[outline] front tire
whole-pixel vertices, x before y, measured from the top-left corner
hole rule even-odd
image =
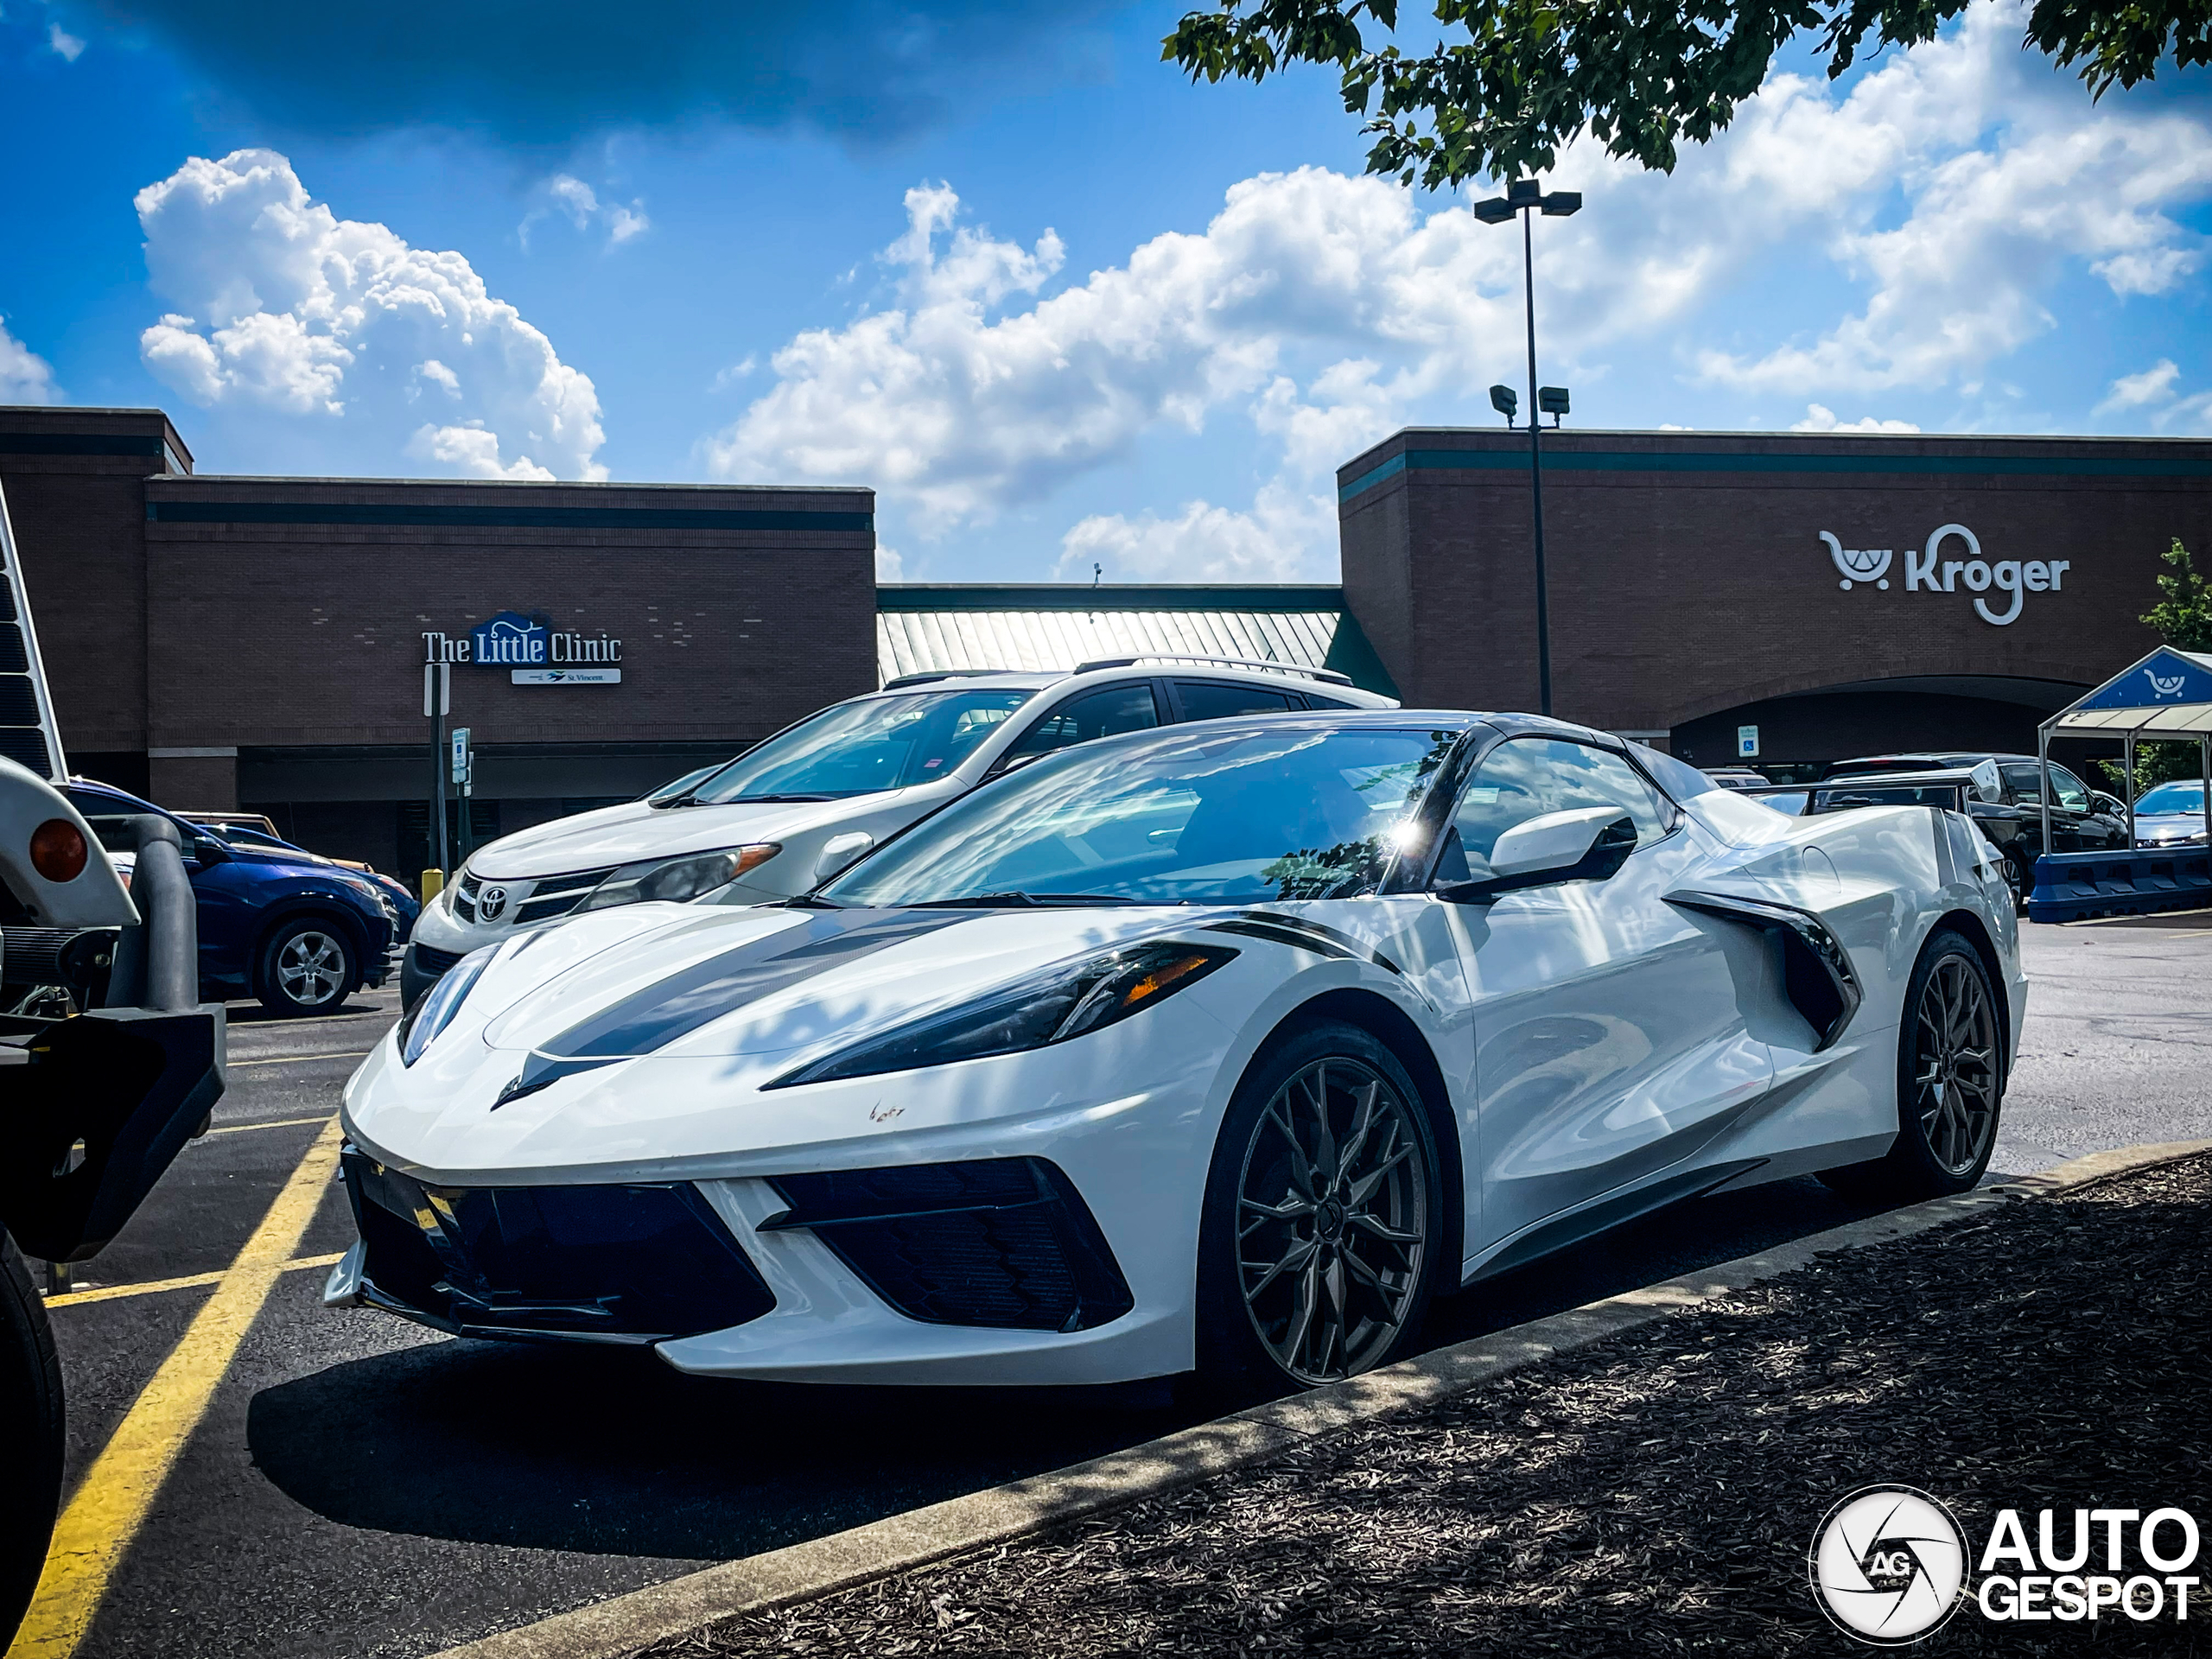
[[[335,925],[315,917],[281,925],[264,946],[257,989],[259,1001],[273,1014],[285,1017],[306,1017],[335,1012],[360,981],[353,946]]]
[[[1401,1358],[1416,1342],[1430,1296],[1445,1227],[1439,1156],[1421,1096],[1396,1056],[1366,1030],[1324,1020],[1263,1056],[1241,1082],[1216,1145],[1202,1220],[1198,1279],[1198,1345],[1201,1378],[1217,1389],[1275,1394],[1340,1380]]]
[[[62,1380],[45,1309],[13,1241],[0,1232],[0,1647],[12,1638],[42,1573],[62,1486],[65,1450]]]
[[[1947,928],[1932,934],[1912,972],[1900,1024],[1897,1065],[1898,1135],[1885,1158],[1824,1173],[1822,1179],[1849,1198],[1898,1205],[1966,1192],[1979,1184],[1991,1159],[2001,1113],[2004,1073],[2001,1029],[1994,987],[1980,954],[1963,935]]]

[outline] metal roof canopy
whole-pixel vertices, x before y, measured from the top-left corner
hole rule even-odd
[[[1355,685],[1395,697],[1398,690],[1354,618],[1344,609],[1341,588],[1316,585],[1217,586],[1209,584],[1081,587],[1076,585],[886,584],[878,588],[877,637],[881,683],[916,673],[965,671],[1064,673],[1097,658],[1164,656],[1227,658],[1344,673]]]
[[[2163,645],[2040,724],[2037,750],[2045,772],[2043,805],[2044,849],[2050,848],[2048,750],[2052,736],[2121,737],[2123,741],[2130,851],[2134,848],[2134,756],[2138,741],[2197,741],[2209,783],[2212,785],[2212,653],[2190,652]],[[2212,785],[2204,794],[2208,844],[2212,844]]]

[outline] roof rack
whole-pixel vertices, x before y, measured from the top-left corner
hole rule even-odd
[[[903,688],[959,677],[976,677],[1022,671],[1001,669],[958,669],[918,672],[899,677],[887,681],[882,688],[886,690]]]
[[[1077,674],[1108,669],[1126,667],[1145,663],[1182,663],[1243,668],[1301,677],[1350,687],[1355,683],[1348,675],[1332,670],[1277,662],[1264,662],[1212,656],[1148,652],[1133,655],[1091,660],[1079,664],[1071,672]]]

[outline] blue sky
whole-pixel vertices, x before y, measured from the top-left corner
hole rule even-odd
[[[206,471],[874,484],[888,575],[954,579],[1333,577],[1332,467],[1405,423],[1493,423],[1484,388],[1521,378],[1517,236],[1473,223],[1462,197],[1415,195],[1360,175],[1363,148],[1326,74],[1194,88],[1157,56],[1180,4],[857,6],[837,10],[666,0],[610,13],[583,0],[387,7],[377,18],[261,0],[5,0],[0,24],[0,137],[22,163],[0,185],[0,400],[166,406]],[[1579,425],[2202,434],[2212,423],[2203,278],[2212,193],[2212,105],[2202,73],[2102,101],[2021,48],[2022,9],[1984,0],[1936,41],[1828,82],[1788,59],[1727,134],[1667,176],[1639,174],[1578,144],[1552,181],[1586,194],[1583,215],[1538,226],[1545,379],[1573,386]]]

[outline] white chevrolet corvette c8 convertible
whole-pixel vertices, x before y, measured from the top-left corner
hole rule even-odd
[[[651,1344],[683,1370],[752,1378],[919,1383],[1096,1382],[1198,1370],[1242,1384],[1309,1385],[1361,1372],[1409,1351],[1428,1300],[1683,1197],[1818,1173],[1836,1185],[1899,1199],[1967,1189],[1985,1172],[2025,1006],[2014,918],[1997,855],[1965,817],[1918,805],[1787,818],[1648,748],[1535,716],[1389,710],[1222,721],[1109,740],[1052,755],[943,810],[806,897],[772,908],[648,903],[592,914],[476,952],[448,974],[368,1058],[346,1090],[344,1165],[360,1234],[325,1293],[470,1336]]]

